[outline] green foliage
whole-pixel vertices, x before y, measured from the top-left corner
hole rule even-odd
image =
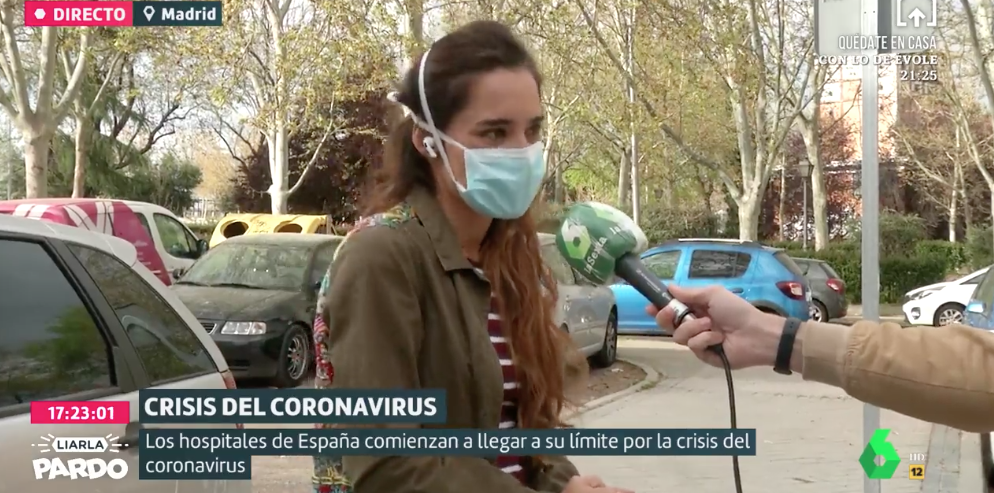
[[[137,156],[124,166],[119,166],[111,146],[98,144],[89,148],[86,175],[85,196],[140,201],[154,203],[178,213],[190,207],[193,202],[193,190],[200,183],[201,173],[198,167],[172,154],[166,154],[154,162],[143,156]],[[71,197],[74,166],[74,149],[72,136],[59,134],[53,138],[48,177],[48,192],[51,197]],[[17,157],[19,164],[13,168],[12,184],[13,198],[22,198],[25,190],[23,158]]]
[[[704,210],[689,210],[671,209],[664,207],[647,207],[642,211],[643,215],[640,222],[651,246],[670,240],[681,238],[716,238],[737,237],[737,230],[730,230],[731,236],[723,235],[717,216]]]
[[[907,255],[909,246],[928,239],[928,229],[924,219],[918,216],[901,214],[891,211],[882,211],[880,215],[879,230],[880,256],[899,255]],[[850,230],[854,232],[854,240],[858,245],[861,240],[860,220],[857,218],[850,221]]]
[[[967,245],[961,243],[957,243],[941,240],[925,240],[915,244],[914,249],[914,256],[930,256],[944,259],[946,263],[946,273],[956,272],[968,265]]]
[[[972,227],[967,230],[966,247],[966,255],[970,267],[975,270],[985,267],[994,263],[994,241],[992,241],[992,232],[991,227]]]
[[[956,247],[949,247],[946,251],[934,244],[917,249],[911,249],[911,254],[882,255],[879,261],[880,303],[898,303],[907,291],[925,285],[941,281],[950,270],[950,262],[946,255]],[[793,257],[812,258],[823,260],[830,264],[846,284],[846,295],[850,302],[857,304],[862,303],[862,272],[860,244],[856,242],[842,242],[820,251],[806,250],[787,250],[788,254]]]

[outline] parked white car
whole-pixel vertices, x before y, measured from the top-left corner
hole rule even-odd
[[[910,291],[904,296],[907,302],[903,305],[902,310],[907,321],[913,325],[921,325],[942,326],[963,321],[963,313],[983,275],[988,271],[989,267],[974,272],[954,281],[933,284]]]
[[[54,223],[0,215],[0,278],[14,289],[5,289],[0,304],[0,439],[7,449],[0,468],[0,492],[60,493],[67,490],[124,493],[196,493],[207,491],[250,493],[251,481],[202,480],[192,481],[160,480],[138,481],[140,429],[169,428],[166,424],[139,424],[139,391],[147,388],[224,390],[235,388],[235,381],[218,347],[182,301],[139,262],[135,246],[120,238]],[[118,482],[109,477],[89,480],[86,486],[69,488],[64,481],[36,481],[31,463],[37,458],[51,458],[54,452],[36,445],[49,437],[106,437],[123,448],[95,452],[87,458],[122,459],[127,465],[127,476]],[[130,410],[128,424],[31,424],[30,403],[43,400],[68,401],[128,401]],[[236,429],[239,425],[195,425],[195,427]]]
[[[557,299],[556,320],[561,329],[569,333],[580,352],[589,358],[594,367],[606,368],[612,365],[617,358],[618,316],[614,293],[609,287],[593,285],[574,271],[556,248],[555,235],[540,233],[541,253],[544,261],[550,269],[558,284],[559,299]]]

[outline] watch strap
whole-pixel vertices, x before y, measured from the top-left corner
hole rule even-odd
[[[786,319],[778,347],[775,360],[774,371],[784,375],[791,375],[790,364],[796,336],[801,324],[799,319],[791,317]]]

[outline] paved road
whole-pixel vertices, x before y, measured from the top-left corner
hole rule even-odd
[[[757,428],[758,456],[741,458],[744,491],[809,493],[862,492],[863,473],[857,460],[865,444],[862,439],[862,404],[849,398],[838,389],[776,374],[766,368],[736,372],[735,385],[739,427]],[[688,428],[728,427],[729,422],[725,379],[722,371],[703,366],[687,351],[662,339],[635,339],[624,341],[619,347],[620,354],[652,366],[666,376],[658,386],[585,415],[579,425],[592,428],[657,427]],[[725,457],[577,457],[573,460],[583,471],[601,475],[608,483],[631,488],[640,493],[670,492],[723,493],[734,492],[730,459]],[[908,454],[933,452],[953,459],[945,472],[945,487],[930,486],[929,493],[958,492],[955,481],[959,468],[959,433],[951,433],[949,450],[928,450],[932,425],[883,410],[880,426],[893,429],[890,439],[903,459],[894,480],[883,481],[882,488],[885,493],[922,492],[923,481],[908,480]],[[979,493],[979,484],[963,483],[963,493]],[[938,466],[930,464],[925,476],[938,471]]]
[[[862,404],[827,386],[802,381],[799,377],[783,377],[765,369],[736,371],[735,380],[739,427],[757,428],[758,456],[741,459],[743,485],[745,492],[838,493],[861,493],[863,473],[856,461],[866,443],[862,441]],[[690,353],[662,338],[623,339],[619,351],[622,356],[650,365],[666,376],[657,386],[586,414],[577,424],[584,427],[611,428],[723,428],[728,426],[727,392],[723,372],[699,364]],[[935,434],[931,425],[886,411],[882,413],[881,426],[893,429],[890,439],[904,459],[894,480],[883,481],[883,493],[980,493],[979,472],[974,472],[980,451],[971,437],[938,429]],[[573,459],[584,473],[600,474],[607,482],[634,489],[638,493],[734,493],[729,457],[577,457]],[[257,493],[294,493],[309,490],[310,459],[302,457],[258,457],[253,460],[253,490]],[[907,479],[907,456],[913,452],[932,455],[924,482]],[[968,444],[960,455],[960,439]],[[929,448],[930,434],[935,435],[933,447]]]

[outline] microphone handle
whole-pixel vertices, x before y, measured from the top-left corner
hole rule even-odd
[[[629,252],[619,258],[615,266],[615,274],[626,281],[637,291],[644,296],[657,308],[661,310],[668,306],[674,309],[674,328],[679,326],[686,320],[695,318],[686,305],[672,297],[665,285],[651,272],[646,268],[637,255]]]

